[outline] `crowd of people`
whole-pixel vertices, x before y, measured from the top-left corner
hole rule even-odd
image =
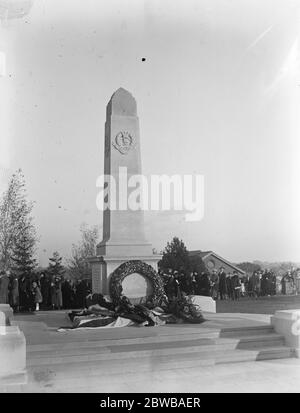
[[[182,292],[188,295],[194,295],[211,296],[213,299],[228,300],[226,299],[237,300],[241,297],[251,297],[256,298],[262,296],[275,296],[278,292],[278,279],[273,271],[267,269],[254,271],[250,276],[245,275],[241,276],[235,269],[233,272],[225,272],[225,268],[221,267],[218,271],[214,269],[210,274],[208,271],[199,273],[195,272],[175,271],[169,269],[166,271],[159,270],[164,282],[166,294],[169,298],[180,295]],[[295,286],[294,291],[298,292],[296,277],[290,271],[280,279],[280,290],[283,294],[287,294],[286,282],[294,282]]]
[[[235,300],[239,299],[241,294],[244,294],[245,288],[242,280],[241,280],[237,271],[233,271],[232,273],[226,273],[222,266],[219,271],[213,270],[212,273],[204,272],[199,273],[195,271],[190,273],[183,271],[173,271],[169,269],[166,271],[160,271],[160,275],[163,277],[165,291],[168,298],[171,299],[175,296],[179,296],[183,293],[187,295],[195,295],[210,296],[214,299],[230,299]]]
[[[169,269],[165,271],[158,270],[164,284],[165,294],[169,301],[185,296],[196,295],[209,296],[216,300],[238,300],[243,297],[275,296],[278,292],[278,277],[270,270],[256,271],[250,276],[241,276],[235,269],[231,274],[221,267],[218,271],[214,270],[210,273],[206,271],[199,273],[173,270]],[[0,303],[8,303],[16,311],[34,311],[56,309],[71,309],[84,308],[86,298],[91,292],[91,280],[75,280],[66,279],[62,276],[55,276],[42,272],[29,277],[25,276],[18,277],[7,271],[0,271]],[[288,271],[279,281],[281,294],[300,293],[300,272],[294,272]]]
[[[91,291],[90,283],[86,280],[74,280],[66,279],[62,276],[54,276],[44,273],[36,274],[30,277],[24,276],[18,277],[11,274],[10,271],[1,271],[0,276],[0,303],[9,303],[15,312],[22,311],[38,311],[41,309],[45,310],[83,308],[85,305],[85,298]]]

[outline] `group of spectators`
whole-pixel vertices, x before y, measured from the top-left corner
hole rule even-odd
[[[46,273],[36,274],[30,277],[24,275],[20,277],[14,276],[8,271],[2,271],[0,274],[0,303],[8,303],[13,308],[15,312],[20,311],[34,311],[56,309],[63,309],[84,308],[86,296],[91,292],[90,283],[86,280],[72,280],[66,279],[62,276],[54,276]]]
[[[205,271],[200,273],[196,272],[174,271],[170,269],[166,271],[160,270],[160,274],[163,278],[165,291],[169,299],[180,296],[183,293],[189,295],[195,295],[210,296],[214,299],[230,299],[235,300],[239,299],[241,294],[244,294],[244,285],[236,270],[231,273],[226,273],[222,266],[219,271],[214,270],[210,273]]]
[[[160,270],[160,274],[163,278],[166,295],[170,298],[175,297],[183,293],[189,295],[197,295],[210,296],[214,299],[227,300],[227,299],[236,300],[244,296],[256,298],[266,296],[275,296],[279,291],[283,294],[288,294],[290,290],[294,293],[300,293],[300,278],[298,273],[287,272],[283,277],[279,278],[280,290],[278,284],[278,279],[273,271],[267,269],[254,271],[250,276],[245,275],[241,276],[236,270],[226,273],[224,268],[220,267],[218,271],[214,269],[211,273],[205,272],[198,273],[196,272],[174,271],[170,269],[166,271]],[[288,289],[291,284],[293,286]]]
[[[210,296],[215,300],[236,300],[245,296],[256,298],[262,296],[275,296],[278,292],[278,278],[271,270],[256,271],[250,276],[240,276],[238,271],[226,272],[222,266],[218,271],[214,270],[210,273],[206,271],[199,273],[173,270],[169,269],[165,271],[159,269],[159,273],[162,278],[166,295],[170,301],[185,295],[195,295]],[[56,309],[69,309],[84,308],[86,298],[91,292],[91,285],[90,280],[75,280],[66,279],[62,276],[56,276],[43,272],[30,277],[26,276],[17,277],[8,271],[0,271],[0,303],[9,303],[15,312],[20,311],[34,311]],[[300,293],[300,270],[295,272],[288,271],[279,281],[281,294]]]

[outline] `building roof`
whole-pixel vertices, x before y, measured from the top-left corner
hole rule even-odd
[[[204,258],[214,252],[212,251],[207,251],[195,250],[193,251],[189,251],[189,255],[191,256],[198,255],[202,258]]]
[[[192,256],[198,255],[199,256],[203,259],[207,258],[210,256],[212,256],[218,259],[223,262],[227,265],[234,269],[236,271],[243,275],[245,274],[245,272],[236,266],[225,259],[215,253],[216,252],[211,251],[207,251],[195,250],[193,251],[189,251],[189,255]]]

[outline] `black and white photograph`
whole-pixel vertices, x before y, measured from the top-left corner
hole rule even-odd
[[[33,393],[53,397],[57,394],[90,394],[94,399],[81,399],[87,408],[121,408],[130,411],[139,407],[204,408],[205,394],[300,393],[300,0],[0,0],[0,392],[2,396]],[[247,395],[239,406],[248,406]]]

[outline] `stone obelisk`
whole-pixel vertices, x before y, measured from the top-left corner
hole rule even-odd
[[[144,226],[144,213],[143,209],[131,210],[128,204],[128,197],[131,191],[126,187],[131,176],[141,175],[141,154],[139,124],[136,101],[132,95],[121,87],[112,96],[106,108],[105,139],[104,168],[104,174],[111,177],[116,185],[108,185],[108,190],[105,197],[104,202],[112,206],[103,210],[103,240],[97,245],[96,257],[91,258],[93,287],[94,292],[108,293],[108,284],[111,273],[121,264],[130,260],[140,260],[156,268],[160,255],[153,255],[151,243],[146,241]],[[113,200],[112,190],[115,190]]]

